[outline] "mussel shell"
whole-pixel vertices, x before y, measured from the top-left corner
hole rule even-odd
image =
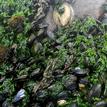
[[[39,101],[44,102],[48,97],[48,92],[45,90],[39,90],[38,92],[37,90],[36,96],[36,100]]]
[[[43,49],[42,44],[39,42],[35,41],[33,44],[32,48],[32,52],[35,53],[36,53],[41,50]]]
[[[2,103],[2,107],[13,107],[12,103],[11,105],[7,100]]]
[[[23,82],[27,80],[28,78],[28,76],[27,75],[23,75],[19,77],[14,79],[16,82]]]
[[[88,76],[86,75],[90,72],[88,71],[90,70],[86,69],[74,68],[76,69],[72,70],[72,74],[78,77],[83,77]]]
[[[89,27],[88,34],[95,35],[97,34],[97,31],[98,29],[96,25],[93,25]]]
[[[97,107],[107,107],[107,102],[103,101],[99,102],[94,106]]]
[[[53,71],[52,75],[53,75],[55,79],[57,79],[62,77],[64,72],[64,71],[59,69],[54,71]]]
[[[5,79],[5,77],[1,77],[0,79],[0,83],[3,83]]]
[[[71,91],[75,91],[77,88],[77,82],[76,84],[77,80],[77,77],[73,75],[67,75],[67,76],[63,78],[63,84],[67,90]]]
[[[61,99],[59,100],[63,99],[66,100],[64,99],[68,99],[69,95],[67,94],[70,94],[66,91],[62,91],[62,92],[58,94],[57,99]]]
[[[33,79],[37,79],[41,77],[42,75],[42,71],[41,73],[40,68],[37,68],[37,69],[33,71],[30,75],[30,78]]]
[[[13,100],[13,103],[16,103],[23,99],[25,96],[25,90],[24,89],[20,89],[16,95]]]
[[[31,107],[41,107],[39,103],[35,103],[37,104],[32,104]]]
[[[90,91],[88,95],[89,102],[91,100],[92,100],[93,97],[98,97],[98,99],[101,95],[101,90],[102,92],[101,88],[102,90],[101,84],[96,84],[98,85],[94,85]]]
[[[47,102],[49,103],[45,106],[48,107],[55,107],[54,103],[52,102]]]
[[[83,78],[79,80],[79,83],[82,84],[87,85],[89,82],[87,79]]]
[[[2,107],[8,107],[9,106],[7,101],[5,101],[2,103]]]
[[[4,92],[0,93],[0,103],[4,102],[8,96],[8,92]]]
[[[72,92],[76,91],[77,87],[77,84],[75,83],[71,83],[70,85],[66,86],[67,90],[72,91]]]

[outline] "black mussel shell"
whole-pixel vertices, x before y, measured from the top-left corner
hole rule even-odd
[[[48,92],[45,90],[38,90],[36,94],[36,100],[39,101],[44,102],[48,97]]]
[[[63,78],[63,83],[66,89],[70,91],[76,91],[77,87],[77,82],[76,84],[77,80],[77,77],[73,75],[67,75],[67,76]]]
[[[4,102],[8,96],[8,92],[4,92],[0,93],[0,103]]]
[[[94,106],[97,107],[107,107],[107,102],[103,101],[99,102]]]
[[[23,82],[27,80],[28,78],[28,76],[27,75],[23,75],[19,77],[14,79],[15,82]]]
[[[41,107],[39,103],[35,103],[37,104],[32,104],[31,107]]]
[[[31,80],[32,79],[36,79],[36,80],[40,78],[42,75],[42,71],[41,73],[40,68],[37,68],[37,69],[33,71],[30,75]]]
[[[90,91],[88,95],[89,102],[91,100],[92,100],[93,97],[98,97],[98,99],[101,95],[102,88],[101,84],[96,84],[98,85],[94,85]]]
[[[7,100],[2,103],[2,107],[15,107],[11,104],[10,104]]]
[[[13,100],[14,105],[15,104],[22,100],[25,96],[25,90],[24,89],[20,89],[15,96]]]
[[[83,78],[79,80],[80,85],[81,84],[85,84],[86,86],[89,82],[87,79]]]
[[[76,83],[72,83],[70,84],[66,86],[64,86],[68,89],[66,90],[72,91],[74,91],[72,92],[76,91],[77,87],[77,84]]]
[[[2,105],[2,107],[8,107],[9,105],[7,101],[4,101]]]
[[[55,79],[57,79],[62,77],[64,72],[64,71],[59,69],[54,71],[53,71],[52,75],[53,75]]]
[[[88,34],[94,35],[103,34],[101,30],[95,25],[91,25],[93,26],[90,26],[88,30]]]
[[[68,99],[69,95],[70,94],[66,91],[62,91],[62,92],[58,94],[57,98],[58,100],[65,99],[63,100]]]
[[[49,103],[45,106],[48,107],[55,107],[54,103],[52,102],[47,102]]]
[[[72,70],[72,74],[78,77],[83,77],[88,76],[86,75],[90,72],[89,71],[88,69],[82,69],[78,67]]]
[[[6,77],[1,77],[0,80],[0,84],[4,82],[5,78]]]

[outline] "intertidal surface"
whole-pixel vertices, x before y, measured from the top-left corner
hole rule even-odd
[[[106,107],[107,105],[107,15],[106,10],[107,4],[105,4],[105,11],[104,16],[101,21],[93,17],[99,17],[99,9],[105,1],[103,0],[79,0],[75,1],[74,5],[74,10],[79,17],[84,17],[80,19],[74,18],[74,20],[66,26],[60,26],[54,23],[52,15],[54,9],[58,9],[63,15],[63,8],[59,9],[60,5],[59,4],[55,7],[51,5],[52,3],[47,0],[0,0],[0,107]],[[83,16],[87,14],[93,15],[91,16]]]

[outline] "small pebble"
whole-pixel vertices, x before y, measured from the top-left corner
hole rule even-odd
[[[60,100],[58,101],[57,102],[58,106],[63,106],[67,104],[67,101],[65,100]]]

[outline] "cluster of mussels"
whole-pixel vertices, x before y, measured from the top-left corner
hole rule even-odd
[[[14,34],[11,38],[15,40],[9,42],[11,47],[7,48],[4,46],[0,46],[0,64],[1,62],[0,69],[0,106],[3,107],[106,107],[107,105],[107,76],[106,70],[107,72],[107,26],[106,22],[101,22],[93,18],[87,17],[81,20],[76,20],[70,25],[66,27],[60,28],[55,34],[55,40],[51,39],[47,36],[48,37],[42,37],[46,35],[45,31],[47,31],[47,24],[45,27],[44,20],[44,14],[46,9],[49,5],[49,0],[35,0],[34,3],[38,11],[34,12],[36,15],[33,20],[30,30],[23,32],[26,27],[26,22],[24,18],[19,16],[12,16],[8,21],[8,25],[6,21],[4,27],[6,28],[5,32],[10,39],[10,34]],[[1,41],[4,43],[3,38]],[[44,12],[44,13],[40,13],[40,11]]]

